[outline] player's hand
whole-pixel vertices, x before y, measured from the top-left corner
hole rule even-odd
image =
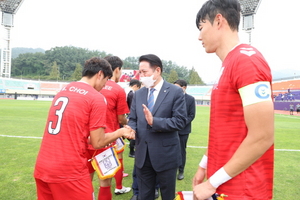
[[[193,187],[194,200],[203,200],[210,199],[213,194],[216,193],[216,188],[215,188],[210,184],[209,180],[206,181]]]
[[[206,170],[204,168],[200,167],[198,167],[198,169],[193,178],[192,186],[194,187],[199,184],[203,182],[206,176]]]
[[[135,139],[135,132],[130,126],[126,125],[121,129],[125,129],[123,131],[123,137],[130,139]]]
[[[112,143],[110,143],[105,146],[103,147],[106,148],[112,146]]]
[[[143,111],[147,122],[151,127],[153,124],[153,116],[149,109],[148,109],[146,105],[142,104],[143,108]]]

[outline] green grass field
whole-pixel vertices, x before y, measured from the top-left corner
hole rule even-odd
[[[41,141],[40,137],[42,137],[50,102],[34,101],[8,100],[0,99],[0,145],[1,149],[0,166],[0,200],[17,200],[21,199],[32,200],[36,199],[35,188],[35,183],[33,177],[33,173],[35,161]],[[274,196],[274,200],[293,199],[299,196],[300,176],[300,116],[295,116],[283,115],[275,114],[275,173]],[[181,181],[177,181],[177,191],[186,190],[191,190],[191,181],[200,160],[205,150],[203,147],[207,145],[207,139],[209,115],[209,107],[197,107],[197,114],[193,124],[193,129],[189,139],[187,153],[187,162],[185,172],[185,178]],[[128,149],[127,147],[124,154],[125,172],[130,174],[129,177],[124,178],[123,185],[127,186],[131,186],[132,181],[131,177],[134,159],[128,157]],[[132,194],[131,192],[127,194],[117,196],[113,194],[113,200],[129,200]],[[98,184],[96,177],[94,183],[96,197]],[[21,137],[5,137],[2,135],[9,136],[23,136]]]

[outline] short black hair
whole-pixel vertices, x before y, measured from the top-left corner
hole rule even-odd
[[[108,61],[110,64],[112,68],[112,72],[113,71],[117,68],[121,69],[123,65],[123,61],[117,56],[106,56],[104,59]]]
[[[241,9],[240,4],[238,0],[207,0],[203,5],[197,14],[196,19],[196,25],[198,29],[199,27],[199,23],[204,21],[207,20],[212,24],[213,24],[215,18],[218,13],[222,14],[222,15],[227,21],[232,31],[238,30],[239,25],[240,21]]]
[[[175,81],[174,84],[177,84],[181,86],[179,87],[187,87],[187,82],[184,80],[179,79]]]
[[[137,85],[138,88],[142,87],[141,86],[141,82],[139,80],[135,79],[131,79],[129,85],[131,87],[135,85]]]
[[[149,62],[150,66],[152,69],[156,69],[158,67],[162,68],[161,69],[161,74],[163,71],[163,67],[161,59],[157,56],[153,54],[145,54],[147,55],[143,55],[139,58],[139,62],[145,61]]]
[[[112,70],[111,66],[108,61],[105,60],[98,57],[93,57],[93,58],[86,60],[85,63],[82,73],[82,77],[86,77],[91,78],[100,71],[102,71],[105,77],[111,78],[112,74]]]

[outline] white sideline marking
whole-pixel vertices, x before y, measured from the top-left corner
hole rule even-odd
[[[42,139],[42,137],[38,137],[28,136],[20,136],[6,135],[0,135],[2,137],[7,137],[20,138],[27,138],[38,139]]]
[[[188,146],[187,144],[187,147],[192,148],[208,148],[205,146]]]
[[[42,137],[25,136],[20,136],[6,135],[0,135],[2,137],[6,137],[19,138],[23,138],[38,139],[42,139]],[[276,151],[280,151],[295,152],[300,152],[300,150],[290,149],[273,149]],[[202,146],[188,146],[186,147],[193,148],[206,148],[208,147]],[[127,146],[129,143],[126,142]]]
[[[275,151],[289,151],[296,152],[294,151],[298,152],[296,151],[300,152],[300,150],[288,149],[275,149]]]
[[[293,151],[297,152],[300,152],[300,150],[290,149],[273,149],[276,151],[290,151],[295,152]],[[195,148],[206,148],[208,147],[202,146],[188,146],[186,147]]]
[[[281,117],[289,118],[294,119],[300,119],[297,115],[291,115],[283,114],[275,113],[275,115],[277,115]]]

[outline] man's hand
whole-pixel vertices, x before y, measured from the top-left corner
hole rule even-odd
[[[209,199],[215,192],[216,194],[216,188],[215,188],[210,184],[209,180],[206,181],[193,187],[194,199],[195,200],[204,200]]]
[[[121,128],[123,132],[123,137],[130,139],[135,139],[135,132],[130,126],[126,125],[124,126],[122,127],[124,128]]]
[[[200,167],[198,167],[198,169],[193,178],[193,183],[192,183],[193,185],[192,186],[194,187],[199,184],[201,184],[204,180],[206,176],[206,170],[204,168]]]
[[[148,109],[146,105],[142,104],[142,105],[144,109],[143,110],[147,123],[151,126],[153,125],[153,116],[149,109]]]

